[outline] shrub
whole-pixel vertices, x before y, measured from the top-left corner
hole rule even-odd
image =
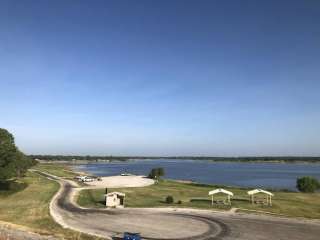
[[[3,191],[7,193],[13,193],[21,191],[27,187],[28,185],[27,183],[23,183],[11,180],[12,181],[0,181],[0,195],[2,191]]]
[[[308,176],[306,176],[297,179],[297,183],[296,186],[299,191],[303,192],[307,192],[312,193],[316,191],[320,186],[320,184],[318,180],[316,178]]]
[[[168,204],[172,204],[174,202],[174,198],[171,196],[167,196],[166,199],[166,203]]]
[[[182,202],[183,201],[179,200],[178,199],[177,204],[182,204]]]

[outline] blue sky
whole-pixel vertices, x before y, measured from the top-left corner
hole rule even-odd
[[[0,1],[0,7],[0,126],[14,133],[18,146],[27,153],[56,154],[171,155],[204,155],[221,156],[266,155],[320,155],[320,1],[110,1]]]

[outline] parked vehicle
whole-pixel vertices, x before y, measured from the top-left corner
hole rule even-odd
[[[82,181],[85,182],[92,182],[96,180],[96,179],[91,177],[85,176],[86,177],[82,178]]]
[[[96,180],[96,178],[88,176],[76,176],[75,179],[79,180],[77,181],[87,182],[91,182]]]
[[[133,233],[125,232],[124,235],[123,240],[141,240],[141,237],[139,233]]]
[[[78,175],[80,176],[76,176],[73,178],[79,180],[77,181],[81,181],[81,179],[85,176]]]

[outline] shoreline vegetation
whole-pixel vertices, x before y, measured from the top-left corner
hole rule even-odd
[[[29,155],[29,157],[35,160],[42,162],[64,162],[77,164],[102,162],[124,161],[137,160],[200,160],[212,162],[229,162],[252,163],[301,163],[305,164],[312,163],[320,163],[320,157],[300,156],[280,156],[248,157],[227,157],[193,156],[173,156],[169,157],[153,156],[149,157],[143,156],[92,156],[88,155],[84,156],[80,155]]]

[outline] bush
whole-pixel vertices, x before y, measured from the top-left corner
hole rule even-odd
[[[182,202],[183,201],[179,200],[178,199],[177,204],[182,204]]]
[[[166,203],[168,204],[172,204],[174,202],[174,198],[171,196],[167,196],[166,199]]]
[[[13,193],[21,191],[27,187],[28,185],[28,184],[23,182],[19,182],[11,180],[12,181],[0,181],[0,195],[2,191],[6,192],[11,191]]]
[[[303,192],[307,192],[312,193],[316,191],[320,186],[320,184],[318,180],[316,178],[308,176],[306,176],[297,179],[297,183],[296,186],[299,191]]]

